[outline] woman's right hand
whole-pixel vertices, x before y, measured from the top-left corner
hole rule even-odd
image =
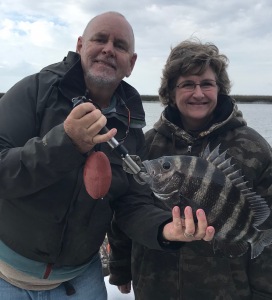
[[[180,214],[180,210],[178,206],[175,206],[172,211],[173,220],[164,226],[162,234],[164,240],[171,241],[191,242],[197,240],[211,241],[213,239],[215,232],[214,226],[209,226],[206,217],[205,212],[201,209],[196,210],[196,215],[198,222],[195,224],[192,209],[190,206],[187,206],[184,211],[185,218],[182,218]]]

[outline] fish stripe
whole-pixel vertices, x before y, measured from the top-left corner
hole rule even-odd
[[[265,221],[270,213],[270,209],[265,199],[258,195],[249,188],[242,174],[241,170],[236,168],[231,162],[231,158],[226,158],[226,151],[220,154],[218,145],[211,153],[208,146],[205,150],[202,157],[189,156],[185,155],[167,156],[152,160],[143,162],[150,177],[150,187],[170,209],[178,203],[181,208],[186,205],[190,205],[194,212],[199,208],[204,209],[207,218],[208,224],[215,227],[215,235],[214,239],[217,245],[214,249],[219,249],[226,255],[230,257],[239,256],[245,253],[248,248],[248,243],[251,243],[251,258],[255,257],[260,254],[264,246],[272,243],[272,232],[264,235],[259,232],[256,227]]]

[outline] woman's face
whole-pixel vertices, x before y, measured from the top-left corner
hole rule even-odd
[[[216,78],[213,71],[209,66],[203,74],[199,75],[180,76],[177,81],[177,87],[175,88],[174,95],[175,96],[174,101],[181,114],[182,122],[185,130],[197,130],[202,128],[211,120],[213,112],[217,104],[218,87],[216,83]]]

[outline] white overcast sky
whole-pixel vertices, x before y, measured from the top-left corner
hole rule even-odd
[[[37,72],[45,66],[62,60],[70,50],[74,51],[77,39],[82,33],[89,20],[96,15],[109,10],[117,11],[124,14],[133,27],[135,35],[138,58],[132,75],[126,80],[137,88],[141,95],[156,95],[159,87],[162,70],[171,47],[183,40],[194,36],[205,42],[213,42],[218,46],[221,52],[227,55],[230,61],[229,68],[229,75],[233,85],[231,94],[250,95],[272,95],[272,0],[161,0],[156,1],[142,0],[133,1],[125,0],[112,1],[108,0],[45,0],[41,1],[33,0],[1,0],[0,7],[0,92],[5,92],[18,81],[26,76]]]

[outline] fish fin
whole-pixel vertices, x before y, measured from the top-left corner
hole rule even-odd
[[[205,148],[201,156],[203,159],[207,160],[207,158],[208,158],[210,154],[210,150],[209,143],[208,144]]]
[[[265,247],[271,244],[272,244],[272,229],[268,229],[270,230],[260,231],[259,232],[257,240],[258,241],[254,241],[251,245],[251,259],[253,259],[260,255]]]
[[[240,241],[233,243],[229,243],[229,241],[225,240],[218,240],[214,241],[213,246],[214,251],[219,250],[226,256],[232,258],[241,256],[247,252],[249,247],[249,243],[246,241]],[[258,231],[257,236],[258,237],[255,237],[253,243],[249,241],[251,245],[251,259],[253,259],[260,255],[266,246],[272,244],[272,229],[267,230],[263,231]]]
[[[253,225],[254,227],[258,226],[264,222],[268,217],[271,211],[265,199],[256,193],[251,191],[251,188],[248,187],[241,170],[235,168],[235,165],[231,164],[231,158],[225,159],[226,152],[219,154],[219,145],[208,155],[207,160],[214,164],[218,168],[219,168],[232,183],[240,192],[244,196],[246,200],[249,204],[253,214]]]
[[[233,173],[236,169],[235,170],[235,166],[234,164],[230,164],[232,158],[231,157],[227,159],[226,158],[225,162],[220,165],[220,170],[226,175],[224,176],[228,176],[228,175]]]
[[[219,150],[220,146],[220,144],[218,145],[211,151],[210,150],[209,143],[204,150],[202,155],[201,156],[202,158],[211,163],[222,171],[225,169],[226,169],[231,166],[230,163],[231,158],[227,159],[226,160],[226,155],[227,151],[224,151],[224,152],[220,154]],[[235,169],[231,169],[231,171],[235,171]]]
[[[271,211],[265,199],[255,193],[252,195],[250,192],[250,196],[246,196],[246,198],[250,205],[250,209],[252,210],[253,214],[253,227],[261,225],[268,217],[270,215]]]
[[[220,156],[219,152],[220,144],[215,147],[211,152],[210,149],[209,143],[204,150],[202,155],[201,157],[206,160],[212,163],[213,163],[214,160]]]
[[[226,256],[232,258],[241,256],[246,253],[249,247],[249,243],[246,241],[241,241],[233,243],[228,242],[230,241],[224,240],[217,240],[217,241],[214,245],[214,252],[215,250],[219,250]]]
[[[240,181],[244,181],[243,178],[242,173],[240,169],[238,169],[234,170],[231,174],[230,172],[227,176],[233,183],[233,184],[237,183],[235,182],[238,181],[237,184],[240,183],[242,182]]]
[[[223,172],[224,172],[225,175],[227,175],[232,172],[234,171],[234,165],[231,165],[231,160],[232,158],[230,157],[226,159],[225,159],[220,163],[216,166]]]

